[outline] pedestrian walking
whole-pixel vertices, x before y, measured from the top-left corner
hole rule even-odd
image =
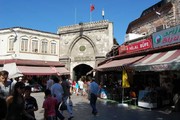
[[[70,107],[70,110],[73,111],[73,103],[71,99],[71,97],[70,95],[68,103]]]
[[[54,83],[51,77],[51,75],[48,80],[46,85],[46,89],[52,90],[51,89],[51,87],[53,84]]]
[[[58,77],[56,76],[51,76],[51,78],[54,82],[54,83],[51,87],[51,92],[52,96],[56,98],[58,102],[58,106],[59,106],[62,101],[63,95],[64,93],[62,85],[61,86],[60,81]],[[58,107],[56,109],[56,115],[60,120],[64,120],[65,118],[58,109]]]
[[[38,110],[38,107],[36,99],[32,96],[31,95],[31,87],[29,86],[25,86],[25,93],[24,97],[25,101],[25,108],[26,112],[27,112],[35,118],[35,116],[34,112]]]
[[[58,102],[56,98],[52,97],[51,92],[49,89],[46,89],[45,92],[45,99],[43,103],[44,113],[44,119],[47,120],[56,120],[56,110],[58,106]]]
[[[92,108],[92,114],[95,115],[96,115],[98,111],[97,112],[96,104],[97,98],[99,91],[99,85],[96,83],[94,78],[91,78],[89,75],[88,79],[90,80],[89,88],[90,100],[90,104]]]
[[[67,111],[69,115],[69,116],[68,120],[71,120],[73,117],[73,111],[72,111],[68,102],[69,101],[67,101],[71,94],[70,93],[70,84],[63,75],[62,78],[62,83],[61,84],[63,88],[64,93],[63,96],[63,101],[66,105],[67,107]]]
[[[74,79],[72,82],[72,93],[76,93],[76,86],[75,88],[76,83]]]
[[[79,94],[79,85],[77,81],[75,81],[75,85],[76,93],[77,97]]]
[[[11,81],[9,80],[8,79],[9,72],[4,70],[2,71],[0,71],[0,97],[4,98],[5,100],[11,93]]]
[[[25,104],[25,102],[23,96],[24,92],[25,84],[21,82],[17,82],[14,87],[14,91],[12,95],[8,97],[7,98],[7,105],[8,109],[7,116],[6,120],[34,120],[34,117],[27,113],[24,108]]]
[[[83,82],[81,77],[78,81],[79,89],[80,94],[83,95],[83,91],[84,87],[83,89],[84,85],[84,82]]]

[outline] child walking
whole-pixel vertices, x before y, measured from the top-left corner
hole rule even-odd
[[[45,92],[45,99],[43,103],[44,112],[44,116],[45,120],[56,120],[56,108],[58,104],[57,98],[56,100],[53,96],[52,98],[51,92],[48,88]]]
[[[35,113],[34,112],[38,110],[38,107],[36,99],[32,96],[31,95],[31,87],[29,86],[25,86],[25,91],[24,95],[25,103],[25,109],[27,113],[28,113],[35,118]]]

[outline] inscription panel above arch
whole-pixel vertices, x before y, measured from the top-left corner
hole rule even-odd
[[[92,45],[88,40],[84,38],[81,38],[75,42],[72,47],[70,51],[71,61],[77,62],[80,61],[78,62],[83,61],[91,61],[95,59],[95,52],[94,48],[95,49]]]

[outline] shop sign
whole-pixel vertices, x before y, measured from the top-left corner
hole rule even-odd
[[[152,45],[151,38],[146,38],[148,39],[142,40],[140,41],[126,46],[127,48],[127,53],[132,52],[144,50],[152,48]]]
[[[155,71],[168,70],[170,69],[170,66],[167,64],[160,64],[158,65],[151,65],[150,68],[151,71]]]
[[[125,45],[121,45],[121,47],[120,45],[118,49],[119,53],[120,54],[126,53],[127,49]]]
[[[179,43],[180,41],[180,25],[173,27],[159,32],[155,33],[151,36],[153,36],[153,46],[154,48],[158,47],[172,44],[177,43]]]

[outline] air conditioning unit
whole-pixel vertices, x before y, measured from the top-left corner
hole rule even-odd
[[[133,33],[129,33],[125,35],[125,42],[128,42],[138,38],[140,38],[146,35]]]

